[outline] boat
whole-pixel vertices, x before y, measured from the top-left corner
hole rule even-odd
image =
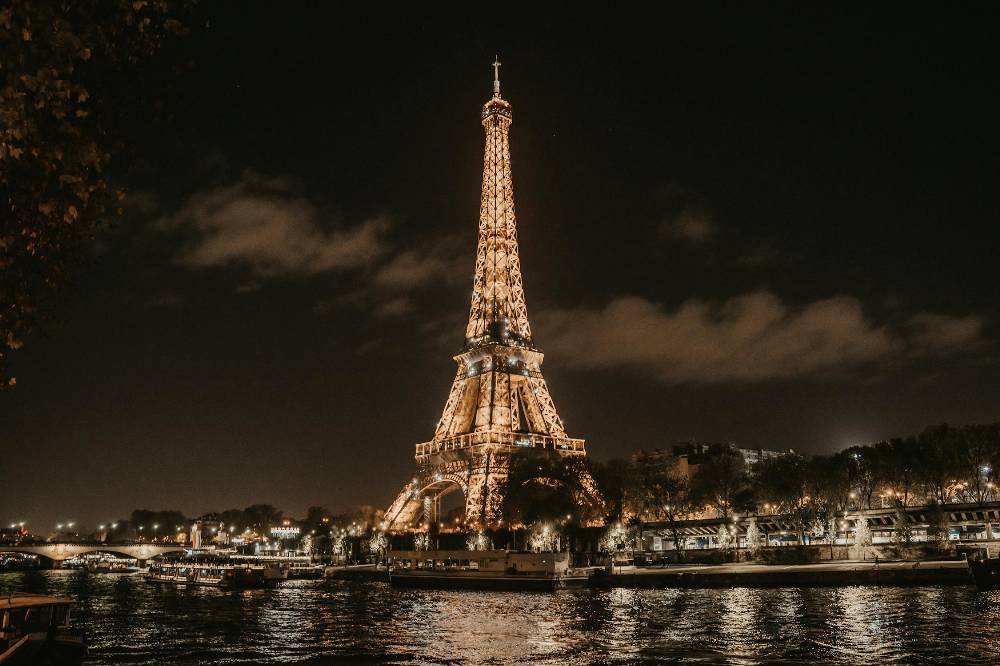
[[[88,568],[88,560],[82,556],[75,556],[62,561],[62,562],[59,566],[63,569],[84,569]]]
[[[500,550],[478,551],[429,550],[425,551],[390,551],[387,556],[390,584],[395,586],[497,590],[524,590],[547,591],[588,586],[589,577],[586,571],[574,569],[569,566],[569,554],[564,552],[513,552]]]
[[[981,590],[991,590],[1000,589],[1000,557],[996,558],[990,558],[986,556],[975,557],[969,558],[968,562],[970,571],[977,586]]]
[[[134,574],[139,572],[140,568],[131,564],[130,561],[118,558],[111,559],[102,559],[91,563],[88,568],[92,573],[111,574]]]
[[[33,555],[16,553],[0,555],[0,572],[27,571],[32,571],[38,569],[40,565],[38,557]]]
[[[146,580],[151,583],[207,586],[234,589],[258,588],[270,586],[286,577],[286,573],[280,566],[264,563],[257,563],[229,557],[212,556],[210,557],[187,557],[163,560],[151,563],[148,570]]]
[[[34,594],[15,593],[0,597],[0,664],[7,666],[37,664],[81,664],[87,653],[83,633],[70,627],[72,599]]]
[[[325,577],[325,567],[319,564],[303,563],[291,563],[287,570],[287,577],[290,579],[319,579]]]

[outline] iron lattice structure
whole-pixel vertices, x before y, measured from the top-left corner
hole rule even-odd
[[[439,520],[441,496],[460,488],[465,499],[465,522],[471,527],[495,526],[501,517],[500,506],[505,492],[510,453],[520,447],[535,447],[575,456],[586,455],[584,440],[568,437],[541,372],[543,354],[535,348],[528,319],[519,259],[508,131],[512,122],[511,105],[500,96],[498,61],[494,63],[494,96],[483,105],[481,121],[485,131],[485,151],[474,286],[464,350],[454,357],[458,369],[433,439],[416,445],[417,473],[385,513],[385,528],[396,531]],[[593,490],[593,481],[587,477],[580,486]]]

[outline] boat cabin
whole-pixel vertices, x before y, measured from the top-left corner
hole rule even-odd
[[[77,656],[82,659],[83,649],[82,635],[70,629],[72,599],[34,594],[17,593],[0,597],[0,664],[13,662],[16,658],[20,663],[29,663],[55,653],[70,657],[70,663]]]

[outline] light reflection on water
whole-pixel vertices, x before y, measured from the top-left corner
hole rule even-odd
[[[151,586],[138,577],[87,574],[79,571],[0,574],[0,592],[29,591],[71,596],[78,600],[76,623],[87,632],[93,664],[145,664],[325,662],[351,660],[360,663],[688,663],[749,665],[774,662],[812,664],[907,664],[1000,663],[1000,593],[979,593],[973,587],[678,590],[581,590],[551,594],[397,590],[380,583],[332,581],[289,581],[272,590],[228,592],[213,589]]]

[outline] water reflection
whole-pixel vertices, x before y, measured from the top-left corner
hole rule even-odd
[[[55,571],[0,575],[0,593],[23,590],[72,596],[78,599],[77,621],[87,632],[95,664],[126,663],[184,664],[222,661],[237,663],[324,661],[349,658],[357,662],[540,663],[719,663],[749,665],[774,662],[812,664],[997,663],[1000,649],[1000,593],[979,593],[971,587],[681,590],[581,590],[553,594],[396,590],[383,584],[330,581],[290,581],[273,590],[237,592],[153,586],[136,577]]]

